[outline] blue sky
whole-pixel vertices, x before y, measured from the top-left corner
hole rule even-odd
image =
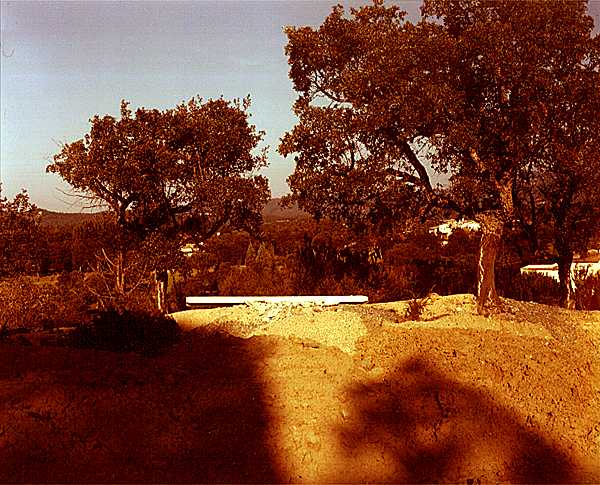
[[[286,25],[320,25],[335,1],[225,2],[2,2],[1,145],[1,178],[5,195],[11,197],[23,187],[28,189],[32,199],[38,206],[61,211],[78,210],[71,199],[60,192],[69,188],[57,176],[45,173],[45,168],[61,143],[81,138],[89,129],[88,119],[95,114],[118,115],[120,99],[130,100],[133,107],[169,108],[193,96],[239,98],[250,94],[253,100],[251,121],[261,130],[266,131],[265,144],[270,146],[270,165],[264,172],[270,179],[273,196],[287,193],[286,177],[294,170],[292,160],[285,160],[276,153],[279,138],[296,123],[291,107],[295,97],[288,75],[288,66],[284,51],[286,40],[281,28]],[[419,3],[410,1],[407,8],[416,14]],[[344,2],[356,6],[363,2]]]
[[[284,54],[286,39],[281,29],[286,25],[319,25],[335,3],[358,7],[367,1],[289,1],[151,2],[34,2],[14,1],[1,3],[1,139],[0,174],[4,195],[11,197],[22,188],[27,188],[34,203],[50,210],[77,211],[71,199],[59,191],[69,189],[56,175],[45,174],[45,168],[62,143],[81,138],[89,129],[88,119],[95,114],[118,116],[120,99],[130,100],[132,107],[169,108],[194,96],[240,98],[250,94],[253,100],[251,121],[261,130],[266,131],[265,143],[270,146],[270,166],[263,172],[270,179],[273,196],[287,193],[286,178],[294,168],[291,159],[285,160],[276,153],[279,138],[294,125],[296,119],[290,109],[295,97],[288,75],[287,59]],[[421,1],[398,2],[415,20]],[[598,26],[599,0],[591,0],[591,10]]]

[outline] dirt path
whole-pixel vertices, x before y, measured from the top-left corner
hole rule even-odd
[[[166,354],[152,359],[136,355],[0,344],[0,480],[14,482],[81,481],[178,482],[451,482],[503,481],[522,482],[600,482],[600,313],[569,312],[534,304],[508,302],[509,313],[487,319],[473,314],[473,296],[459,295],[434,299],[424,313],[425,322],[402,322],[406,303],[326,308],[245,308],[217,309],[176,315],[185,332],[184,340]]]

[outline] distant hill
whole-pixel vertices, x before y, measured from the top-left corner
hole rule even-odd
[[[41,209],[41,225],[58,227],[73,226],[90,221],[99,217],[101,213],[71,213],[57,212]],[[307,213],[301,210],[295,205],[289,208],[282,208],[280,205],[281,198],[273,198],[265,206],[263,210],[263,216],[266,222],[271,222],[279,220],[286,220],[301,219],[310,217]]]
[[[40,209],[41,215],[41,224],[44,226],[51,226],[58,227],[73,226],[87,222],[99,217],[103,213],[85,213],[81,212],[75,213],[70,213],[56,212],[43,209]]]
[[[265,206],[263,210],[263,217],[266,222],[272,222],[278,220],[284,220],[301,219],[310,218],[309,214],[299,209],[297,205],[295,204],[291,207],[282,208],[280,204],[282,198],[272,198]]]

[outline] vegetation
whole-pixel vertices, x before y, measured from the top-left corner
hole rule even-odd
[[[140,108],[134,111],[122,100],[119,117],[93,116],[89,134],[63,146],[46,170],[59,174],[90,207],[104,209],[101,213],[64,216],[35,208],[25,190],[12,200],[0,196],[0,325],[4,331],[83,324],[82,339],[102,348],[117,322],[129,327],[122,337],[145,340],[130,325],[135,318],[154,326],[152,312],[182,309],[188,294],[367,294],[372,301],[412,299],[415,317],[423,300],[413,298],[435,287],[438,293],[476,293],[481,314],[498,304],[498,295],[578,308],[599,309],[600,278],[570,278],[574,254],[600,243],[600,115],[600,44],[584,0],[513,2],[424,0],[421,22],[411,23],[399,8],[378,2],[347,12],[338,5],[319,27],[286,27],[290,77],[299,96],[293,106],[299,123],[280,140],[279,153],[295,156],[295,170],[288,180],[291,192],[283,208],[269,200],[268,182],[257,172],[266,165],[266,149],[258,150],[264,134],[250,123],[250,98],[231,101],[194,99],[167,110]],[[456,231],[443,243],[427,229],[447,217],[472,217],[482,225],[480,234]],[[560,282],[519,273],[520,266],[552,258],[558,263]],[[185,259],[179,248],[189,242],[197,252]],[[448,184],[434,185],[438,177],[446,177]],[[90,325],[91,313],[103,316]]]
[[[21,275],[7,279],[0,280],[0,327],[4,332],[14,331],[18,329],[36,330],[57,327],[64,327],[76,325],[87,320],[86,311],[92,301],[91,295],[82,288],[83,275],[75,273],[65,273],[61,275],[41,278]]]
[[[156,355],[179,339],[180,330],[175,321],[170,317],[159,315],[154,315],[144,312],[139,312],[108,310],[96,314],[90,323],[79,327],[73,336],[72,342],[75,346],[100,350],[108,350],[118,352],[138,352],[148,355]]]
[[[250,100],[229,102],[222,99],[204,101],[195,97],[187,103],[165,111],[140,108],[133,114],[126,101],[121,102],[121,119],[108,116],[92,118],[90,132],[82,139],[65,145],[48,168],[50,172],[57,173],[91,204],[109,208],[115,229],[112,242],[116,255],[112,258],[104,251],[105,263],[114,270],[114,290],[120,296],[127,294],[127,258],[131,251],[143,252],[147,256],[153,255],[150,269],[154,271],[157,284],[157,303],[160,310],[165,310],[163,297],[167,270],[172,269],[172,260],[178,253],[180,242],[186,238],[200,244],[228,225],[256,230],[260,222],[260,210],[270,196],[266,178],[252,174],[266,164],[265,153],[252,154],[264,135],[248,123]]]
[[[587,148],[592,139],[597,141],[597,129],[589,128],[594,135],[578,137],[576,149],[553,135],[562,131],[566,138],[579,129],[569,108],[578,105],[578,100],[590,101],[589,90],[598,86],[598,41],[592,37],[593,22],[586,14],[586,2],[510,2],[488,1],[449,2],[441,0],[425,0],[422,22],[411,24],[397,6],[385,7],[381,1],[346,14],[341,6],[336,7],[319,28],[287,27],[290,76],[299,95],[294,107],[300,122],[284,137],[278,150],[284,155],[296,154],[296,170],[289,179],[293,200],[316,217],[327,216],[361,229],[367,226],[388,228],[413,213],[437,207],[476,217],[482,228],[477,286],[479,312],[496,303],[495,265],[503,234],[515,215],[515,197],[524,174],[538,178],[543,163],[557,164],[566,171],[565,157],[575,155],[586,163],[598,163]],[[450,190],[434,187],[426,167],[428,163],[438,174],[450,174]],[[569,90],[567,83],[585,83],[581,90]],[[589,111],[597,115],[598,107],[594,96]],[[554,116],[554,108],[568,114]]]
[[[11,201],[1,195],[1,184],[0,186],[0,278],[18,274],[29,274],[38,271],[38,253],[39,215],[36,207],[29,202],[29,197],[25,189]]]

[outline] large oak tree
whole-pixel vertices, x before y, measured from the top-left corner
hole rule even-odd
[[[265,150],[256,152],[263,135],[249,121],[249,98],[232,102],[222,99],[204,101],[198,97],[171,109],[163,110],[139,108],[133,113],[125,100],[121,104],[120,119],[110,116],[93,116],[90,131],[84,138],[64,145],[47,170],[60,174],[79,194],[96,204],[109,208],[116,224],[115,244],[117,251],[115,288],[118,294],[125,291],[125,257],[129,248],[149,246],[159,253],[167,248],[176,249],[183,238],[199,243],[214,235],[226,225],[253,230],[261,223],[261,209],[270,196],[267,180],[256,172],[267,164]],[[170,267],[169,257],[156,260],[155,269],[160,274]]]
[[[415,208],[425,211],[433,205],[476,217],[482,225],[478,282],[478,310],[483,313],[487,305],[498,302],[494,282],[494,267],[504,228],[515,217],[514,200],[522,174],[541,159],[549,139],[542,132],[548,129],[548,94],[562,74],[557,66],[576,71],[590,42],[593,23],[586,13],[586,1],[571,1],[425,0],[422,20],[416,24],[406,21],[405,13],[395,6],[387,7],[380,2],[347,13],[337,6],[318,29],[287,27],[290,76],[299,95],[294,107],[300,122],[282,140],[279,151],[285,155],[295,153],[296,168],[289,181],[293,196],[302,208],[316,215],[327,215],[353,223],[401,218]],[[451,191],[433,185],[430,172],[450,173]]]

